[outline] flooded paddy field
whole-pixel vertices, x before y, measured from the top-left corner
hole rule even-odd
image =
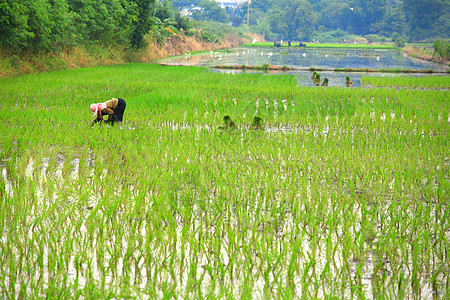
[[[427,71],[435,72],[433,76],[439,77],[446,76],[448,66],[409,57],[400,50],[390,49],[318,49],[291,47],[279,48],[247,48],[243,47],[231,49],[225,52],[212,52],[195,55],[187,54],[183,56],[164,60],[162,63],[168,65],[178,65],[211,67],[214,72],[244,72],[240,70],[226,70],[213,67],[218,66],[261,66],[265,65],[284,66],[295,69],[281,72],[246,70],[245,72],[254,73],[277,74],[281,73],[295,75],[298,86],[316,86],[310,79],[311,75],[310,68],[325,69],[320,72],[323,80],[326,76],[330,81],[328,86],[345,86],[346,76],[351,76],[354,86],[358,87],[362,86],[361,81],[362,77],[427,77],[431,75],[421,73]],[[343,68],[381,70],[377,72],[335,72],[331,70]],[[397,73],[382,71],[389,70],[407,70],[413,73]]]
[[[450,111],[448,86],[426,78],[397,83],[403,88],[385,88],[382,77],[372,84],[375,88],[299,87],[293,75],[279,75],[213,73],[201,68],[134,64],[45,73],[0,80],[0,126],[0,192],[2,208],[0,212],[0,296],[9,298],[40,297],[83,298],[333,298],[449,298],[450,217],[449,137]],[[88,104],[122,96],[127,102],[123,124],[90,126],[92,115]],[[221,129],[227,114],[237,127]],[[255,115],[261,119],[261,129],[252,130]]]

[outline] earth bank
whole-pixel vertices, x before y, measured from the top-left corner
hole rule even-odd
[[[120,45],[110,45],[106,46],[93,44],[88,46],[79,46],[63,50],[57,53],[32,53],[30,52],[19,55],[12,55],[5,49],[0,49],[0,77],[10,77],[33,73],[37,73],[48,71],[77,68],[82,67],[92,67],[102,65],[115,65],[133,62],[145,62],[149,63],[155,60],[171,56],[183,54],[187,52],[198,51],[218,50],[236,47],[250,42],[255,39],[261,41],[260,37],[250,34],[246,36],[231,35],[223,37],[213,42],[206,42],[195,36],[187,36],[183,34],[179,36],[174,35],[166,40],[163,44],[157,43],[155,38],[151,36],[147,36],[147,46],[141,49],[136,50]]]

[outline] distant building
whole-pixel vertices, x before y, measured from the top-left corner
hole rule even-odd
[[[215,0],[222,8],[229,7],[236,7],[244,3],[247,3],[247,0]]]

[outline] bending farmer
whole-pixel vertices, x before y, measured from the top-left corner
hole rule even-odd
[[[112,98],[112,99],[102,103],[94,103],[90,105],[90,109],[94,114],[95,119],[92,124],[103,121],[103,115],[108,115],[108,119],[104,122],[110,122],[114,125],[114,122],[123,122],[123,117],[124,111],[126,107],[126,101],[120,98]]]

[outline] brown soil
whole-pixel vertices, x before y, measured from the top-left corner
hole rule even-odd
[[[403,52],[407,54],[409,56],[417,58],[424,60],[442,64],[449,65],[450,65],[450,61],[445,57],[441,57],[437,54],[436,53],[433,57],[434,51],[433,49],[429,49],[425,47],[415,46],[407,46],[403,48]]]
[[[233,48],[251,41],[249,39],[232,36],[220,39],[220,42],[208,42],[202,41],[194,37],[182,36],[173,35],[165,41],[164,45],[154,44],[149,39],[148,47],[134,54],[133,60],[137,62],[149,62],[171,56],[180,55],[188,52],[226,49]],[[255,38],[260,41],[260,37],[249,35],[251,38]]]
[[[101,65],[116,65],[131,62],[149,62],[171,56],[183,54],[189,52],[204,50],[214,50],[232,48],[250,42],[250,40],[255,38],[259,41],[265,41],[257,36],[249,34],[250,39],[236,36],[229,36],[221,39],[217,42],[210,43],[202,41],[194,37],[180,36],[174,35],[166,40],[163,46],[154,42],[153,37],[147,36],[147,46],[139,51],[130,51],[124,47],[120,46],[99,46],[93,51],[89,51],[83,47],[76,47],[57,53],[44,53],[40,54],[32,53],[26,53],[20,56],[8,54],[7,49],[0,49],[0,77],[6,77],[19,76],[25,74],[56,70],[77,68],[82,67],[91,67]]]

